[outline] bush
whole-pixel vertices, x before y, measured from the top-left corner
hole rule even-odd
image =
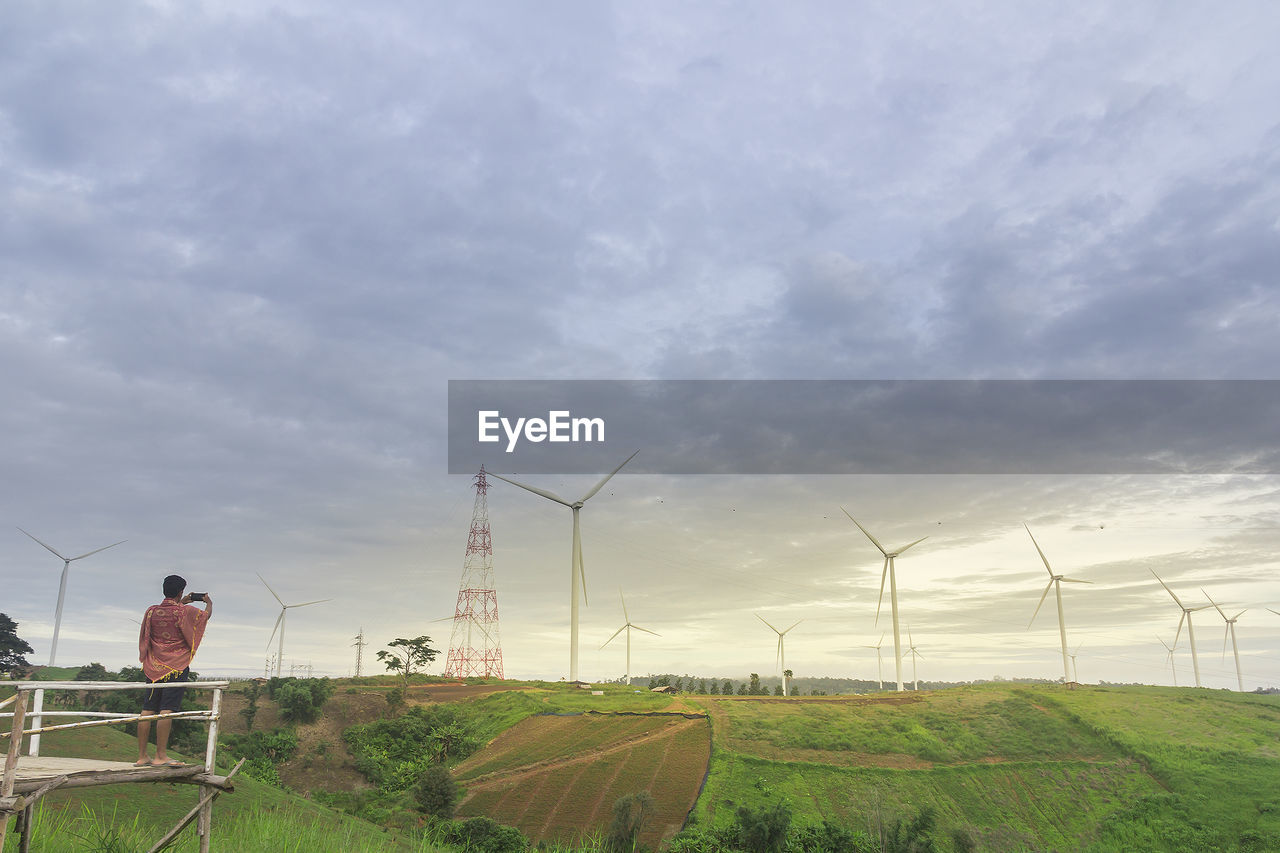
[[[778,802],[770,808],[762,808],[757,812],[743,805],[737,809],[736,820],[737,840],[740,847],[749,853],[778,853],[784,849],[791,820],[791,810],[784,802]]]
[[[437,830],[442,842],[462,848],[471,853],[524,853],[528,848],[528,841],[518,829],[503,825],[487,817],[476,817],[463,821],[445,821],[438,825]]]
[[[621,797],[614,804],[612,822],[606,834],[603,850],[607,853],[630,853],[639,849],[638,839],[646,820],[655,809],[655,802],[647,791]]]
[[[421,773],[413,787],[412,793],[421,811],[429,815],[441,818],[451,818],[460,794],[460,786],[455,782],[447,769],[440,766],[431,766]]]
[[[321,709],[333,692],[333,686],[326,677],[321,679],[290,679],[284,680],[271,692],[272,697],[280,706],[282,717],[287,721],[309,723],[318,719]]]

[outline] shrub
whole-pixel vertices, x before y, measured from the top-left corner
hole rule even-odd
[[[647,791],[621,797],[614,804],[612,821],[606,834],[603,849],[606,853],[631,853],[638,849],[638,839],[646,819],[654,812],[655,802]]]
[[[321,708],[332,694],[333,686],[326,677],[321,679],[286,679],[272,691],[272,696],[280,706],[282,717],[288,721],[310,723],[318,719]]]
[[[443,842],[460,847],[471,853],[524,853],[528,848],[528,841],[517,828],[503,825],[489,818],[480,816],[463,821],[450,821],[442,823],[439,828],[439,833]]]
[[[785,803],[779,802],[768,808],[762,808],[757,812],[746,806],[739,806],[736,815],[737,840],[740,847],[750,853],[777,853],[785,848],[791,817],[791,810]]]
[[[448,818],[452,817],[460,792],[460,786],[455,782],[447,769],[440,766],[431,766],[421,773],[412,790],[413,796],[422,812],[440,818]]]

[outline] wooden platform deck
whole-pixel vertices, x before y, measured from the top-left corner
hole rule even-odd
[[[159,766],[137,767],[127,762],[74,758],[20,756],[17,763],[13,793],[20,795],[38,790],[54,779],[65,776],[67,780],[58,787],[81,787],[100,784],[107,780],[115,782],[161,782],[165,781],[195,783],[207,782],[203,765],[194,764],[177,767]]]

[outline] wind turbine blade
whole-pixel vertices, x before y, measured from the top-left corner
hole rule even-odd
[[[1280,612],[1268,607],[1269,608],[1265,608],[1274,614],[1280,616]]]
[[[1185,606],[1183,604],[1173,591],[1164,583],[1162,579],[1152,571],[1153,575],[1157,580],[1166,590],[1180,607],[1186,610]]]
[[[887,558],[888,553],[881,543],[855,519],[853,517],[848,511],[841,507],[842,510],[859,528],[876,546]]]
[[[1183,623],[1187,618],[1187,614],[1185,610],[1184,610],[1181,616],[1175,636],[1175,640],[1174,644],[1175,648],[1180,637],[1180,633]]]
[[[627,624],[629,624],[629,615],[626,608],[625,603],[625,599],[620,588],[620,598],[624,612],[624,619]]]
[[[18,526],[18,528],[21,532],[41,545],[60,559],[66,561],[69,560],[59,553],[53,548],[28,532]]]
[[[1076,579],[1062,577],[1058,579],[1063,582],[1076,583],[1083,583],[1092,584],[1092,581]]]
[[[121,540],[121,541],[105,546],[70,559],[73,561],[81,559],[92,555],[124,543],[129,540]]]
[[[546,490],[524,484],[492,472],[486,472],[487,475],[499,479],[566,506],[572,507],[572,504],[554,493]]]
[[[782,635],[779,633],[775,661],[775,670],[781,669],[781,661],[783,653],[783,642]]]
[[[624,630],[628,627],[628,625],[624,625],[615,632],[600,648],[602,649],[606,646]]]
[[[882,645],[887,632],[882,632],[882,635],[877,644],[875,648],[879,649]]]
[[[592,489],[580,499],[579,503],[584,503],[600,491],[601,488],[639,452],[638,449],[606,476]]]
[[[662,636],[656,632],[650,630],[637,625],[632,624],[631,627],[637,630],[643,631],[652,635],[657,636]]]
[[[889,559],[886,555],[882,572],[882,576],[877,604],[876,616],[873,625],[878,624],[878,617],[881,609],[885,582],[887,575],[889,564]]]
[[[312,605],[312,604],[328,602],[334,599],[325,599],[319,600],[311,601],[299,604],[287,605],[288,608],[293,608]]]
[[[1024,527],[1027,531],[1050,576],[1052,576],[1053,572],[1047,559],[1025,522],[1024,523]]]
[[[1053,586],[1054,580],[1051,578],[1045,589],[1045,590],[1028,624],[1028,629],[1034,621],[1046,598],[1048,593]]]
[[[1229,621],[1233,622],[1235,621],[1246,612],[1247,612],[1247,609],[1241,611],[1234,617],[1230,620]]]
[[[784,631],[780,632],[781,635],[784,635],[794,628],[805,620],[801,619]]]
[[[573,546],[577,559],[577,570],[579,574],[580,586],[584,605],[589,605],[585,579],[585,570],[582,547],[580,537],[580,528],[575,525]]]
[[[765,620],[758,614],[753,614],[761,621],[777,633],[781,634],[775,626]]]
[[[1230,627],[1229,623],[1224,626],[1224,640],[1222,654],[1222,659],[1225,660],[1225,654],[1227,647],[1229,637]]]
[[[260,574],[255,572],[260,579],[269,591],[281,605],[283,607],[285,607],[284,602],[280,598],[274,591]]]
[[[905,551],[928,538],[928,536],[925,536],[906,545],[899,548],[895,555],[901,556]]]
[[[1212,606],[1218,611],[1224,620],[1227,620],[1227,616],[1222,610],[1220,606],[1219,607],[1202,587],[1202,593],[1204,593]]]
[[[281,613],[278,617],[272,632],[265,647],[269,650],[276,634],[284,617],[285,611],[286,608],[282,608]]]

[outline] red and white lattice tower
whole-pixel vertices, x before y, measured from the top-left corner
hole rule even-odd
[[[451,677],[467,677],[504,678],[500,640],[496,590],[494,586],[492,541],[487,509],[487,481],[483,465],[475,480],[476,494],[453,624],[452,634],[444,675]]]

